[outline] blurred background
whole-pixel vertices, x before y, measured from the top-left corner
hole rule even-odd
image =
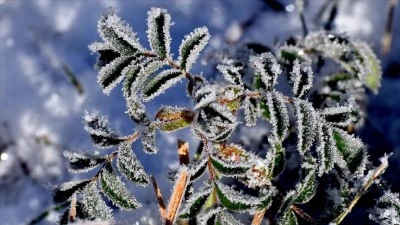
[[[131,132],[134,125],[125,113],[125,101],[117,87],[109,96],[104,95],[96,80],[97,71],[93,67],[97,57],[86,48],[89,44],[100,39],[97,33],[97,21],[109,6],[119,9],[119,15],[131,25],[144,46],[148,46],[146,37],[147,13],[151,6],[167,8],[176,24],[171,27],[172,47],[175,57],[183,36],[199,26],[207,26],[212,36],[204,56],[216,49],[227,48],[249,42],[257,42],[272,47],[293,35],[301,33],[301,25],[292,0],[237,0],[233,1],[217,0],[200,1],[192,0],[154,1],[99,0],[0,0],[0,223],[4,225],[27,225],[53,206],[51,190],[54,186],[68,180],[77,179],[82,175],[69,174],[62,154],[63,150],[95,150],[83,128],[82,118],[84,111],[94,109],[109,117],[113,127],[126,134]],[[382,61],[383,75],[382,86],[377,95],[368,92],[367,121],[364,127],[357,133],[368,145],[372,160],[390,152],[394,153],[390,160],[390,166],[384,177],[393,191],[400,192],[400,180],[398,176],[400,169],[400,11],[399,4],[393,8],[395,13],[390,18],[389,7],[393,0],[340,0],[331,29],[368,42]],[[177,138],[188,141],[193,154],[198,144],[189,131],[169,134],[159,134],[157,143],[160,148],[158,155],[146,155],[141,153],[139,145],[134,147],[147,172],[156,176],[166,199],[172,184],[168,180],[168,172],[178,166],[176,151]],[[122,224],[131,224],[137,221],[141,224],[159,224],[157,208],[153,190],[133,186],[129,187],[144,207],[134,212],[117,212],[118,221]],[[328,20],[326,5],[329,0],[305,0],[305,20],[310,30],[320,30]],[[191,104],[183,94],[184,84],[168,91],[166,95],[155,99],[147,108],[153,111],[161,104],[184,106]],[[373,224],[369,219],[366,210],[373,206],[373,200],[366,198],[361,201],[343,224],[352,224],[356,218],[358,224]],[[49,210],[49,214],[39,220],[40,224],[55,224],[58,218],[57,210]],[[195,73],[203,72],[204,77],[214,76],[211,66],[198,63],[194,69]],[[388,28],[392,36],[391,45],[383,45],[382,40]],[[263,135],[262,130],[251,132],[248,142]],[[388,20],[393,22],[390,30],[386,25]]]

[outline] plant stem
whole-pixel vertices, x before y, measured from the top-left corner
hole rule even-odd
[[[374,182],[376,178],[383,174],[388,165],[387,163],[382,162],[380,166],[378,167],[374,173],[364,184],[361,191],[360,191],[348,205],[345,211],[343,212],[334,220],[337,225],[339,225],[344,219],[347,215],[347,214],[351,212],[352,209],[361,197],[364,193],[365,194]]]

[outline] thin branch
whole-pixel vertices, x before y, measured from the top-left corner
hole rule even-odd
[[[180,165],[188,165],[189,163],[189,147],[188,142],[185,142],[179,139],[178,140],[178,153]]]
[[[160,213],[162,220],[165,220],[166,218],[166,206],[163,199],[162,194],[154,177],[154,176],[150,175],[152,181],[156,196],[159,208]]]
[[[175,189],[174,189],[170,199],[169,204],[167,211],[166,220],[165,225],[171,225],[174,223],[178,210],[179,207],[184,195],[188,181],[189,175],[187,167],[183,167],[179,176],[179,177],[176,182]]]
[[[68,201],[67,202],[53,206],[50,208],[46,210],[33,219],[28,223],[28,225],[32,225],[36,224],[40,222],[48,216],[51,212],[60,210],[68,206],[68,205],[72,202]]]
[[[393,28],[394,16],[394,12],[397,4],[397,0],[391,0],[389,3],[389,8],[386,23],[385,29],[385,33],[381,40],[382,48],[382,52],[383,54],[387,54],[390,50],[392,42],[393,34],[392,30]]]
[[[265,208],[260,211],[256,212],[253,218],[251,225],[261,225],[263,219],[266,211],[266,208]]]
[[[388,164],[384,162],[383,161],[379,167],[378,167],[374,173],[364,184],[361,191],[360,191],[348,205],[346,208],[347,209],[343,212],[334,220],[337,225],[341,223],[348,214],[349,213],[351,212],[353,208],[356,204],[363,194],[365,194],[377,178],[384,173],[384,172],[388,166]]]

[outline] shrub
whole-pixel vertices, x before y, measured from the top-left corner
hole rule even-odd
[[[148,36],[150,50],[141,45],[129,25],[118,17],[112,9],[98,21],[98,31],[103,41],[89,45],[90,50],[98,54],[98,82],[107,95],[121,82],[128,114],[136,125],[135,132],[126,136],[121,135],[109,128],[108,119],[97,112],[84,114],[85,128],[97,148],[114,148],[113,153],[101,155],[65,152],[71,172],[81,173],[97,169],[96,175],[87,179],[62,184],[54,191],[54,201],[59,202],[69,202],[69,209],[65,211],[60,220],[62,224],[81,219],[94,219],[113,220],[112,209],[103,200],[102,194],[122,210],[133,210],[142,206],[127,189],[121,177],[138,185],[147,186],[153,181],[162,220],[166,224],[199,222],[203,224],[242,224],[233,216],[237,213],[249,213],[253,218],[252,224],[261,224],[266,211],[271,222],[281,224],[297,224],[301,221],[311,224],[339,224],[357,202],[388,166],[388,156],[382,157],[380,166],[374,168],[368,160],[366,148],[361,140],[352,134],[355,127],[362,125],[366,88],[376,93],[380,85],[381,73],[380,64],[367,44],[353,40],[345,35],[322,31],[312,32],[303,37],[292,38],[270,51],[260,44],[246,44],[224,58],[224,63],[216,66],[223,79],[211,82],[202,76],[192,74],[191,69],[211,36],[206,27],[197,28],[185,37],[180,45],[178,59],[173,59],[170,48],[171,38],[170,32],[171,18],[166,9],[152,8],[148,13]],[[133,142],[141,140],[145,152],[151,154],[158,153],[156,131],[172,132],[190,127],[193,135],[199,139],[201,147],[193,160],[189,160],[188,143],[179,141],[180,168],[172,179],[176,182],[167,208],[154,178],[149,176],[131,148]],[[153,117],[147,113],[144,103],[152,100],[182,80],[187,82],[187,97],[193,101],[193,107],[162,106]],[[232,143],[230,136],[242,123],[248,126],[260,126],[269,131],[268,140],[263,146],[267,155],[257,154],[248,147]],[[400,202],[397,194],[386,191],[369,217],[383,224],[399,223]],[[203,176],[208,176],[197,190],[191,185]],[[286,84],[292,90],[278,89],[278,81]],[[300,177],[289,176],[299,170]],[[288,158],[289,153],[298,157]]]

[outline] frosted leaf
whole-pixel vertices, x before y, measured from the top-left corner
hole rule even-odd
[[[117,176],[113,170],[111,163],[108,163],[102,171],[100,179],[100,186],[102,191],[114,204],[123,209],[128,210],[133,210],[141,207],[141,204],[129,193],[121,179]]]
[[[298,59],[297,58],[294,62],[293,68],[291,73],[290,79],[293,84],[293,90],[294,96],[300,98],[304,96],[308,90],[312,87],[313,81],[313,74],[311,66],[309,63],[300,63]]]
[[[366,154],[364,150],[364,146],[361,140],[349,134],[342,130],[337,128],[333,128],[332,131],[334,140],[335,140],[338,152],[345,163],[345,165],[340,164],[338,165],[348,169],[352,173],[362,173],[365,169],[366,158]]]
[[[196,110],[205,106],[211,103],[212,102],[216,101],[217,97],[216,90],[217,86],[215,85],[210,85],[208,84],[201,87],[197,90],[196,90],[194,94],[194,98],[195,98],[197,103],[196,104],[194,108]]]
[[[139,89],[144,87],[146,80],[163,66],[165,63],[159,60],[155,59],[145,59],[140,65],[140,73],[137,78],[130,83],[130,91],[132,95],[136,93]]]
[[[122,55],[115,50],[114,50],[109,42],[105,43],[103,43],[95,42],[88,46],[90,51],[91,51],[98,54],[97,61],[95,65],[95,68],[99,70],[120,56]]]
[[[267,102],[270,115],[270,121],[272,125],[273,129],[273,133],[274,137],[280,140],[283,140],[286,134],[289,124],[288,112],[286,107],[284,98],[283,98],[282,94],[281,94],[277,92],[268,92],[267,97]]]
[[[247,126],[254,126],[256,125],[257,115],[258,113],[255,100],[254,99],[246,98],[243,103],[244,103],[244,107],[245,121]]]
[[[316,149],[319,159],[319,164],[320,162],[319,168],[318,175],[321,176],[326,173],[327,173],[333,169],[334,165],[334,163],[338,161],[339,156],[337,156],[337,148],[332,132],[332,127],[329,125],[318,119],[317,124],[317,145]]]
[[[165,90],[171,87],[181,80],[184,76],[184,75],[181,70],[173,69],[168,69],[170,70],[165,70],[153,77],[148,79],[144,85],[142,92],[143,100],[145,101],[149,101],[155,97],[165,92]]]
[[[75,192],[80,191],[87,185],[90,183],[90,180],[79,180],[77,181],[72,181],[64,183],[58,187],[53,191],[53,201],[59,203],[65,202],[66,201],[72,197]]]
[[[158,148],[157,148],[155,140],[156,136],[156,127],[153,125],[151,124],[143,130],[142,135],[142,141],[143,149],[146,153],[150,154],[154,154],[158,152]]]
[[[85,130],[89,133],[93,143],[98,147],[107,148],[111,147],[120,143],[123,141],[117,134],[117,133],[113,131],[109,128],[108,121],[107,117],[103,116],[100,116],[98,112],[94,112],[90,113],[89,112],[85,112],[84,118],[85,124]]]
[[[232,84],[240,86],[243,86],[243,84],[240,72],[243,68],[244,67],[236,67],[228,65],[218,65],[217,68],[222,74],[225,80],[231,83]]]
[[[207,28],[205,27],[200,27],[191,32],[190,34],[186,35],[179,48],[179,57],[178,59],[181,69],[186,71],[186,72],[190,71],[190,70],[192,66],[195,62],[200,54],[200,53],[206,45],[209,39],[210,39],[210,35]]]
[[[297,135],[298,139],[297,148],[301,155],[304,155],[306,151],[308,151],[311,147],[315,138],[317,121],[317,116],[312,104],[307,101],[300,100],[296,98],[294,102],[294,107],[296,119],[297,129],[298,130]]]
[[[180,212],[179,218],[192,218],[198,215],[202,209],[203,206],[212,192],[212,188],[210,187],[203,188],[205,189],[199,191],[194,194],[186,201],[184,209]]]
[[[128,98],[134,94],[136,93],[132,93],[132,86],[139,78],[139,76],[141,72],[142,67],[138,65],[132,64],[130,65],[124,69],[125,75],[126,78],[125,78],[122,89],[124,97],[127,98]]]
[[[130,26],[126,22],[121,20],[121,18],[117,16],[115,10],[109,10],[107,14],[102,16],[98,22],[97,28],[99,34],[105,42],[109,42],[115,50],[123,54],[131,54],[144,49],[139,43],[138,39]]]
[[[226,225],[244,225],[240,221],[236,219],[229,213],[225,211],[222,211],[217,214],[217,224]]]
[[[148,23],[148,27],[147,34],[151,49],[155,52],[162,58],[170,58],[170,50],[171,38],[170,34],[171,18],[166,9],[156,8],[152,8],[148,13],[148,17],[147,21]]]
[[[195,114],[195,113],[189,110],[184,108],[172,107],[163,107],[157,112],[154,124],[160,129],[167,132],[170,132],[185,128],[185,127],[190,126],[194,118]]]
[[[335,106],[324,108],[321,113],[326,121],[333,125],[345,127],[344,126],[350,125],[349,124],[354,121],[354,119],[352,113],[356,110],[355,107],[356,104],[354,98],[350,97],[346,101],[345,105],[341,106]]]
[[[226,107],[216,103],[211,103],[209,106],[202,108],[198,114],[196,119],[196,123],[193,123],[192,126],[196,133],[200,133],[205,136],[212,141],[220,142],[226,140],[231,134],[237,124],[236,119],[233,115],[231,111]]]
[[[288,210],[279,221],[278,225],[298,225],[298,223],[296,215],[292,210]]]
[[[284,170],[285,166],[285,152],[281,142],[278,140],[273,139],[275,138],[269,138],[270,148],[266,156],[266,161],[268,164],[268,169],[267,173],[269,178],[275,178],[280,175],[280,173]]]
[[[235,190],[231,187],[221,183],[221,182],[217,181],[215,184],[217,194],[220,201],[222,205],[224,205],[227,209],[238,212],[253,212],[255,208],[262,204],[258,198],[245,194]]]
[[[255,70],[256,73],[260,74],[262,82],[265,87],[265,89],[270,90],[274,86],[277,84],[277,79],[278,75],[282,72],[281,68],[275,57],[269,52],[256,56],[251,56],[249,60],[250,64],[252,65]]]
[[[317,188],[318,184],[316,178],[316,166],[315,162],[312,162],[312,165],[308,165],[308,161],[302,164],[303,170],[306,174],[304,178],[296,185],[296,191],[297,195],[295,199],[294,200],[295,203],[304,204],[310,201],[315,195]]]
[[[279,221],[283,221],[281,220],[286,216],[284,216],[288,211],[292,211],[289,209],[293,202],[296,197],[296,191],[292,190],[287,193],[286,194],[279,209],[278,214]]]
[[[390,191],[386,191],[379,199],[373,210],[370,211],[369,218],[375,222],[380,224],[383,225],[391,225],[400,224],[400,200],[399,195],[398,193],[394,193]]]
[[[86,212],[87,212],[91,219],[113,220],[112,211],[112,209],[106,205],[99,192],[96,182],[92,182],[82,190],[82,203],[84,207]]]
[[[368,44],[364,42],[355,42],[354,44],[356,49],[359,51],[359,55],[362,57],[362,61],[365,68],[365,74],[360,75],[365,85],[369,88],[370,88],[376,95],[381,85],[382,73],[382,69],[379,61]]]
[[[200,221],[200,225],[204,225],[215,224],[217,214],[222,211],[222,209],[221,207],[218,207],[214,208],[208,209],[206,213],[202,215],[201,214]]]
[[[117,84],[121,82],[124,78],[126,70],[124,71],[125,68],[130,65],[132,61],[136,59],[136,57],[132,56],[120,56],[109,63],[100,69],[98,76],[98,82],[103,89],[103,93],[107,94],[108,96],[111,92],[111,90],[115,88]]]
[[[143,103],[138,99],[137,100],[136,96],[132,96],[128,98],[127,99],[127,112],[130,117],[134,122],[145,125],[145,126],[149,125],[150,122],[146,115],[145,107]]]
[[[118,148],[118,157],[117,166],[120,172],[129,180],[139,185],[144,186],[148,186],[149,184],[149,178],[144,169],[142,164],[141,163],[136,157],[131,148],[131,144],[127,142],[123,142],[125,143],[120,144]]]
[[[95,168],[100,164],[104,162],[105,162],[106,158],[105,157],[101,157],[94,155],[75,153],[77,152],[72,152],[64,151],[63,153],[64,157],[68,159],[68,161],[69,165],[68,170],[73,173],[82,173],[87,172]]]
[[[190,176],[190,181],[193,182],[195,181],[204,173],[207,166],[208,157],[200,156],[200,159],[196,161],[195,162],[190,164],[189,172]]]
[[[221,175],[229,177],[241,177],[245,176],[247,171],[251,168],[250,164],[246,162],[234,162],[220,158],[212,156],[211,158],[211,162],[213,166]]]

